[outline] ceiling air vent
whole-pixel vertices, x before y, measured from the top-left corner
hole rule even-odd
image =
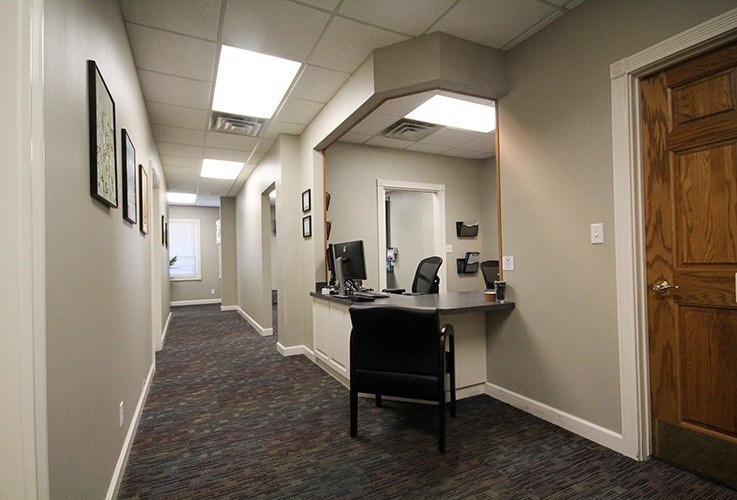
[[[411,141],[418,141],[428,136],[441,128],[440,126],[424,122],[403,118],[393,124],[380,133],[386,137]]]
[[[240,134],[250,136],[256,136],[266,121],[265,119],[236,115],[213,111],[210,129],[215,131]]]

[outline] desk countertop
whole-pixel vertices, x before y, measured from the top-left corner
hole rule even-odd
[[[467,291],[465,292],[457,292],[421,295],[400,295],[390,294],[390,298],[379,298],[372,302],[355,302],[334,296],[315,293],[309,293],[314,298],[349,306],[353,304],[360,305],[376,305],[387,304],[411,307],[429,307],[436,308],[440,314],[457,314],[461,313],[506,310],[515,309],[515,303],[510,301],[502,302],[487,302],[482,291]]]

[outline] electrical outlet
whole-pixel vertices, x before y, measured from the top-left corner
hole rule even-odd
[[[445,252],[448,253],[452,253],[453,251],[453,245],[451,244],[447,244],[449,245],[445,245]]]
[[[604,232],[603,223],[590,224],[591,240],[591,244],[604,244]]]
[[[215,294],[215,290],[213,289],[212,288],[210,292],[212,296],[213,295]]]
[[[119,404],[119,428],[122,428],[124,421],[124,403],[122,400]]]

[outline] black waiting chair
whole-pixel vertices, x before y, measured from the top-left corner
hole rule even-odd
[[[481,262],[480,266],[487,289],[494,289],[494,282],[499,279],[499,260],[486,260],[488,261]]]
[[[438,272],[443,262],[442,258],[437,256],[433,256],[423,259],[418,266],[412,284],[412,294],[437,294],[439,291],[439,286],[440,280],[438,276]],[[389,288],[382,291],[389,293],[400,294],[405,292],[405,288]]]
[[[434,401],[438,402],[439,420],[439,451],[445,452],[445,428],[446,408],[445,375],[450,374],[450,415],[456,417],[454,338],[452,325],[448,324],[440,328],[438,311],[434,308],[416,308],[395,306],[361,305],[349,307],[352,324],[350,342],[350,437],[357,437],[358,392],[374,394],[377,408],[382,406],[382,395]],[[446,341],[449,349],[446,353]]]

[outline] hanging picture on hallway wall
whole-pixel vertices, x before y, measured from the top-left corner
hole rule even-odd
[[[308,189],[302,193],[302,209],[303,213],[308,212],[311,210],[311,191],[312,190]]]
[[[88,60],[88,67],[89,131],[90,151],[90,178],[91,196],[108,206],[114,208],[118,207],[117,186],[116,140],[115,104],[107,86],[94,60]]]
[[[307,217],[303,217],[303,237],[306,238],[311,237],[312,233],[312,231],[311,216],[305,216]]]
[[[147,235],[149,231],[149,208],[148,185],[148,176],[143,165],[139,164],[138,166],[139,176],[139,188],[140,210],[140,220],[139,229],[142,234]]]
[[[137,201],[136,166],[135,149],[126,129],[122,129],[122,146],[123,190],[123,218],[132,224],[137,224]]]
[[[162,246],[166,246],[166,223],[165,216],[161,214],[161,242]]]

